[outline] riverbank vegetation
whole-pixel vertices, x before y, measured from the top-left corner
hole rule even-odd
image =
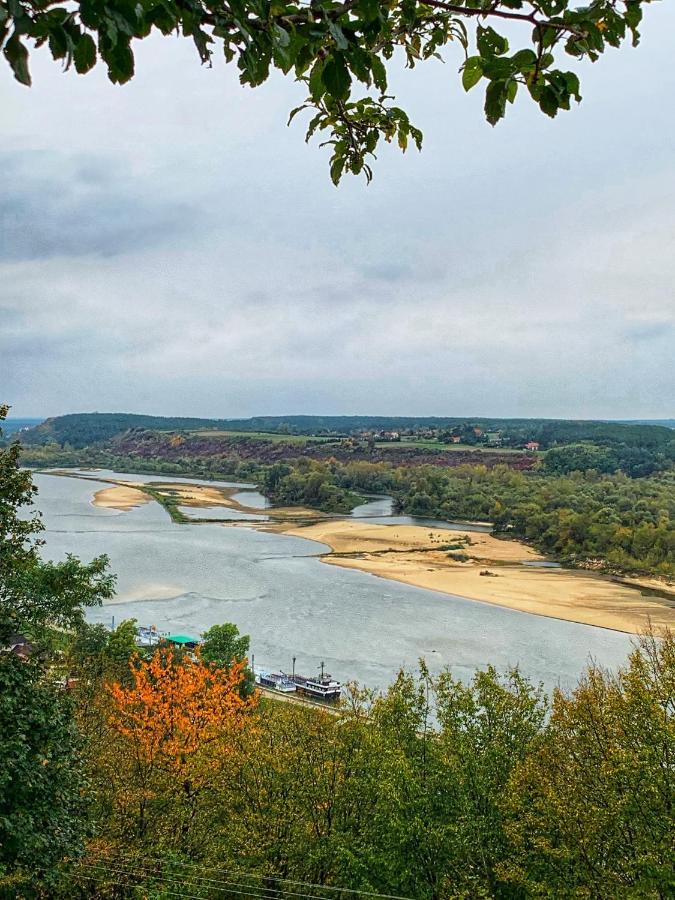
[[[246,642],[228,625],[209,631],[203,655],[161,647],[142,656],[135,644],[133,623],[123,623],[113,632],[83,623],[83,609],[110,596],[113,586],[104,560],[50,564],[39,560],[40,520],[18,515],[33,497],[29,473],[18,468],[18,450],[0,450],[0,896],[14,900],[109,898],[113,900],[183,896],[209,900],[235,894],[256,898],[308,896],[323,900],[366,891],[422,900],[484,898],[670,896],[675,879],[672,851],[675,735],[675,640],[671,634],[643,636],[624,669],[615,674],[590,666],[571,693],[556,691],[550,701],[518,672],[478,671],[468,684],[446,671],[432,677],[422,661],[417,672],[403,672],[381,695],[353,685],[345,705],[333,712],[262,699],[245,688]]]
[[[602,475],[594,470],[561,476],[539,473],[527,475],[500,468],[463,467],[452,471],[419,468],[396,495],[397,508],[411,514],[449,519],[487,520],[494,523],[495,532],[523,539],[541,551],[571,564],[674,576],[675,572],[675,476],[671,474],[649,479],[632,479],[624,475]]]
[[[384,419],[291,417],[290,422],[268,419],[233,422],[226,438],[203,431],[159,431],[159,424],[193,426],[196,420],[156,420],[154,429],[140,427],[119,431],[137,417],[97,416],[61,416],[24,435],[23,461],[31,466],[76,465],[213,479],[254,481],[275,505],[307,507],[338,514],[348,513],[367,494],[392,494],[397,512],[451,521],[478,520],[494,523],[495,533],[517,537],[566,564],[607,571],[673,577],[675,573],[675,430],[656,425],[512,420],[480,420],[484,427],[456,420],[390,420]],[[437,438],[449,434],[474,443],[496,433],[501,443],[513,445],[535,437],[546,452],[508,453],[507,448],[438,452],[422,446],[378,449],[373,438],[377,428],[392,421],[416,429],[417,439],[433,430]],[[233,429],[251,424],[277,430],[275,440],[267,441],[243,435],[232,438]],[[310,429],[327,440],[295,445],[277,440],[286,430],[308,435]],[[357,437],[367,425],[371,439],[341,438],[330,432],[351,425]],[[114,429],[115,436],[82,447],[82,439]],[[65,443],[43,443],[58,435]],[[486,432],[487,427],[500,427],[499,432]]]

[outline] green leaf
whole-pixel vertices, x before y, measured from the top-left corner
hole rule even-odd
[[[483,74],[482,60],[478,55],[467,59],[464,65],[462,75],[462,83],[465,91],[469,91],[481,78]]]
[[[486,90],[486,96],[484,108],[487,120],[493,127],[505,114],[507,94],[505,82],[495,81],[489,84]]]
[[[349,95],[351,83],[351,77],[342,54],[336,53],[330,58],[325,63],[321,77],[324,85],[328,93],[336,100],[345,100]]]
[[[276,23],[273,27],[272,32],[274,36],[276,46],[283,48],[288,47],[291,41],[290,36],[286,30]]]
[[[625,21],[629,28],[634,29],[639,25],[642,19],[642,10],[640,2],[636,2],[636,0],[629,0],[626,5],[626,11],[624,15]]]
[[[559,107],[558,99],[555,92],[551,87],[547,85],[542,90],[539,99],[539,106],[544,113],[552,118],[554,118],[557,114]]]
[[[333,160],[330,167],[330,176],[333,183],[336,187],[338,185],[343,173],[345,165],[345,158],[340,156],[334,159]]]
[[[118,43],[106,52],[104,58],[108,66],[108,73],[110,80],[114,83],[123,84],[130,80],[134,73],[134,59],[133,54],[129,46],[123,43]]]
[[[297,114],[307,108],[307,104],[303,104],[297,107],[290,111],[289,117],[287,121],[287,126],[290,125],[293,120]]]
[[[74,61],[76,70],[79,74],[83,74],[89,71],[96,64],[96,44],[90,35],[85,33],[79,40],[74,53]]]
[[[337,46],[341,50],[348,50],[349,44],[342,30],[338,24],[331,20],[330,20],[328,25],[329,31]]]
[[[581,101],[580,88],[579,80],[575,73],[569,71],[562,73],[565,80],[567,89],[570,94],[574,96],[577,101]]]
[[[537,56],[531,49],[524,49],[519,51],[510,59],[516,71],[525,72],[533,70],[537,64]]]
[[[370,22],[378,18],[381,13],[380,4],[379,0],[360,0],[357,7],[360,17],[366,22]]]
[[[309,78],[309,87],[311,98],[317,101],[324,95],[325,91],[324,85],[322,77],[324,66],[324,60],[317,60],[312,68]]]
[[[27,86],[31,86],[31,79],[28,64],[28,50],[21,42],[15,31],[6,43],[3,52],[13,71],[16,80]]]
[[[495,30],[490,27],[486,28],[479,26],[478,31],[477,43],[480,54],[485,57],[499,56],[507,52],[509,47],[508,40],[504,37],[498,34]]]
[[[370,61],[374,84],[383,94],[387,88],[387,75],[385,66],[381,59],[377,55],[373,54]]]

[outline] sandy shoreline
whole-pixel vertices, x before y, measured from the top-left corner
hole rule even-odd
[[[298,528],[283,528],[284,533],[319,541],[333,548],[321,558],[325,563],[351,568],[416,586],[534,614],[637,634],[651,625],[656,628],[675,627],[675,601],[642,596],[639,590],[613,581],[606,576],[573,570],[529,567],[521,563],[543,560],[533,549],[517,541],[503,541],[486,534],[411,526],[376,525],[343,520],[326,522]],[[449,557],[448,552],[463,553],[473,558],[464,563]],[[448,551],[439,547],[464,542],[463,550]],[[480,575],[487,569],[492,575]],[[466,536],[471,543],[461,541]]]
[[[247,527],[287,534],[319,542],[332,548],[320,558],[324,563],[355,569],[377,576],[444,593],[538,615],[636,634],[650,626],[675,628],[675,590],[672,600],[644,596],[639,588],[664,589],[657,579],[626,579],[621,583],[603,575],[583,571],[535,567],[524,563],[544,562],[544,557],[528,546],[516,540],[501,540],[486,533],[408,525],[371,524],[367,520],[320,518],[321,513],[293,508],[263,511],[272,519],[264,523],[231,523]],[[167,482],[148,485],[169,495],[181,505],[199,508],[222,506],[245,512],[264,512],[244,506],[231,497],[238,489]],[[118,482],[96,492],[92,501],[93,505],[125,511],[152,500],[141,482]],[[312,515],[311,524],[307,524],[307,515]]]
[[[249,509],[231,500],[231,495],[239,491],[239,488],[226,488],[211,486],[192,485],[168,482],[124,482],[120,481],[107,488],[96,491],[91,503],[95,506],[126,510],[150,501],[154,498],[144,489],[149,488],[171,496],[179,505],[200,508],[219,506],[240,509]]]

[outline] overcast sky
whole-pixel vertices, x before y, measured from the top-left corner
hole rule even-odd
[[[582,71],[583,104],[551,121],[522,98],[495,130],[483,121],[479,90],[464,95],[456,72],[461,59],[446,51],[447,65],[432,61],[412,72],[393,72],[394,93],[426,135],[422,154],[384,150],[376,164],[373,184],[348,177],[337,190],[329,181],[326,151],[305,143],[299,118],[287,129],[287,112],[305,96],[302,87],[278,76],[254,91],[239,86],[235,67],[202,68],[188,41],[161,37],[138,45],[136,78],[123,88],[110,85],[100,64],[88,77],[63,72],[42,53],[33,60],[34,87],[15,85],[3,60],[0,69],[0,166],[0,399],[12,403],[16,417],[96,410],[215,416],[294,413],[540,416],[587,418],[671,417],[675,415],[675,131],[672,114],[675,79],[672,50],[675,10],[670,3],[647,8],[641,47],[617,50]]]

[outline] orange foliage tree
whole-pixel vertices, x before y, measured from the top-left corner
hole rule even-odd
[[[237,751],[237,736],[255,723],[252,714],[257,697],[242,698],[238,688],[245,676],[246,661],[236,662],[227,670],[204,664],[197,653],[193,658],[170,649],[160,649],[147,661],[137,659],[131,662],[131,682],[127,687],[116,682],[109,686],[111,698],[110,725],[119,745],[125,764],[116,774],[118,781],[112,802],[120,814],[120,826],[127,834],[131,827],[138,838],[145,838],[148,832],[182,850],[204,811],[202,800],[206,790],[218,780],[228,762]]]

